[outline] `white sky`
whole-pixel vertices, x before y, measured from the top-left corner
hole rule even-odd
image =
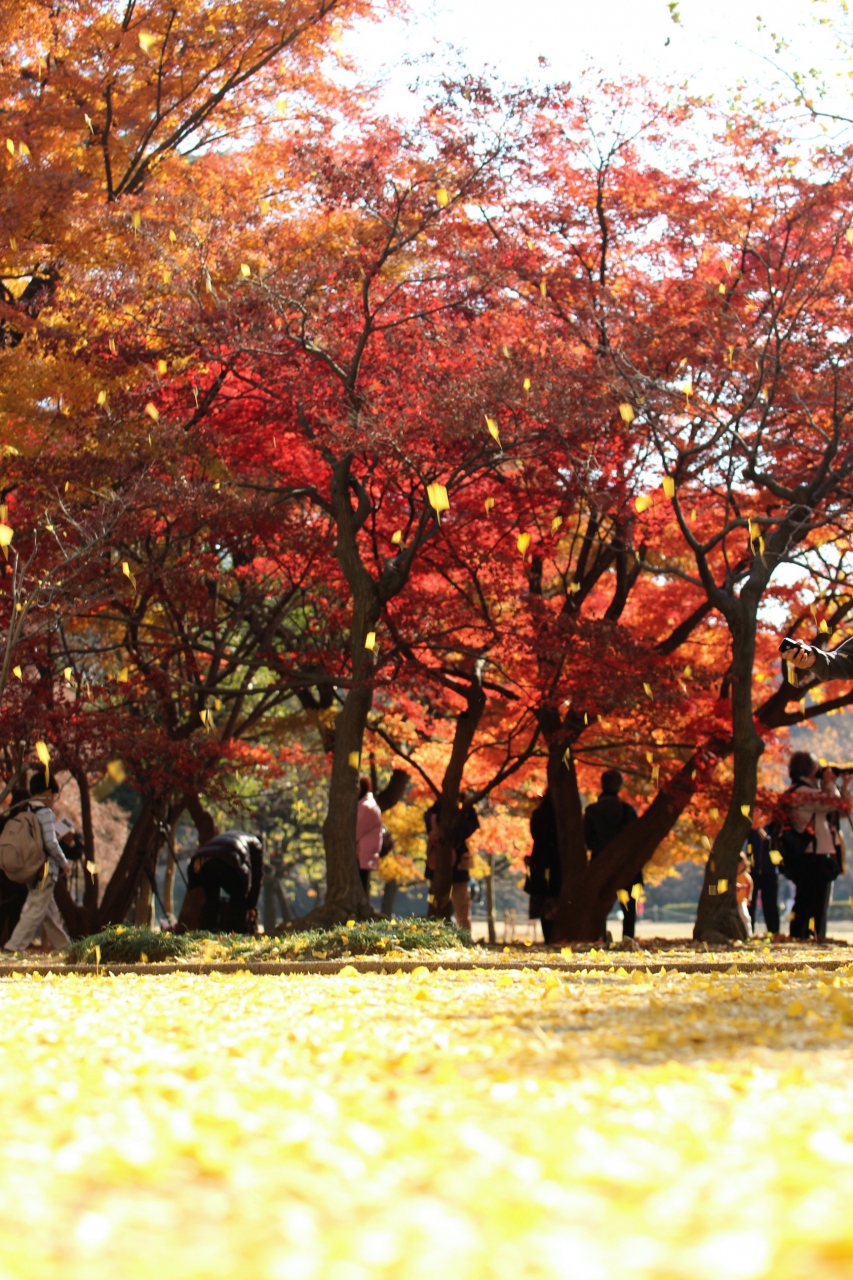
[[[681,24],[673,23],[665,0],[495,0],[410,0],[410,19],[404,23],[394,18],[361,29],[347,38],[346,45],[369,75],[383,69],[390,75],[390,103],[402,108],[405,86],[415,78],[413,68],[404,66],[407,57],[421,58],[432,51],[434,69],[451,64],[448,47],[460,49],[465,66],[475,72],[494,67],[504,81],[575,79],[586,67],[598,67],[611,76],[640,74],[678,84],[688,77],[695,92],[726,94],[738,79],[745,79],[753,91],[770,86],[778,74],[765,59],[773,56],[772,31],[788,38],[792,47],[782,61],[805,70],[814,65],[829,73],[839,65],[831,32],[815,23],[815,16],[835,14],[834,0],[680,0]],[[759,13],[768,30],[757,31]],[[547,58],[550,65],[541,69],[538,58]]]

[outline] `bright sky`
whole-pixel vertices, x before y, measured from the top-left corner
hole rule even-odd
[[[681,24],[673,23],[665,0],[483,0],[410,0],[411,17],[406,24],[391,19],[349,38],[347,44],[368,73],[384,68],[392,74],[392,100],[416,74],[404,65],[407,57],[421,58],[432,51],[434,67],[448,64],[447,46],[459,49],[470,71],[494,67],[505,81],[574,79],[585,67],[594,66],[613,76],[638,73],[679,83],[688,76],[695,91],[723,93],[742,77],[756,89],[769,85],[778,74],[765,59],[773,54],[772,31],[786,37],[793,45],[785,64],[831,70],[837,59],[830,31],[814,22],[814,15],[835,13],[833,4],[805,0],[680,0]],[[768,29],[759,33],[757,23],[759,13]],[[538,58],[546,58],[550,65],[541,69]]]

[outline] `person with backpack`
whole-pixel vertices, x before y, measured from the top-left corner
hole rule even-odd
[[[553,931],[562,878],[556,819],[550,792],[547,788],[542,798],[530,819],[530,830],[533,842],[531,853],[525,860],[527,871],[524,889],[530,896],[529,919],[540,919],[544,942],[549,944]]]
[[[26,886],[28,891],[17,923],[11,935],[4,945],[4,950],[14,952],[27,950],[44,924],[50,944],[57,950],[71,943],[54,897],[55,886],[60,874],[66,870],[68,863],[56,835],[54,808],[59,789],[55,779],[40,768],[30,779],[30,799],[13,806],[0,834],[0,868],[9,880]]]
[[[850,778],[843,775],[839,791],[832,769],[824,769],[819,782],[820,764],[810,752],[799,751],[792,755],[789,763],[790,787],[779,798],[773,820],[773,830],[778,833],[784,875],[794,883],[796,892],[790,923],[790,938],[806,939],[819,936],[823,921],[828,886],[840,872],[836,843],[830,816],[835,812],[849,814],[851,805]]]
[[[586,808],[583,819],[585,843],[590,852],[591,859],[595,859],[610,842],[628,825],[637,819],[637,812],[631,804],[620,799],[619,793],[623,785],[623,775],[616,768],[605,770],[601,776],[601,793],[596,801]],[[619,887],[619,900],[623,915],[623,938],[633,938],[635,934],[637,902],[643,881],[642,872],[630,884]]]
[[[249,833],[231,830],[219,834],[202,846],[190,860],[187,879],[187,890],[175,930],[180,933],[193,930],[255,934],[257,922],[257,908],[263,876],[263,848],[259,838]],[[227,903],[220,900],[222,891],[227,897]]]

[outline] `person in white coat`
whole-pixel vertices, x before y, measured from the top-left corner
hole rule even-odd
[[[378,867],[383,840],[382,816],[379,806],[372,792],[370,779],[366,776],[361,776],[359,786],[359,799],[357,809],[356,838],[356,850],[360,876],[366,895],[370,897],[370,873]]]

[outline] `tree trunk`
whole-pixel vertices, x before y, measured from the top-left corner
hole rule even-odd
[[[335,724],[335,739],[327,814],[322,827],[326,860],[326,902],[305,918],[313,925],[328,925],[345,922],[349,919],[370,919],[374,914],[361,884],[356,854],[356,825],[360,766],[364,735],[373,697],[373,654],[365,645],[368,634],[376,630],[380,608],[375,585],[365,572],[354,592],[351,634],[352,652],[352,684]]]
[[[181,812],[185,809],[189,812],[197,831],[199,848],[214,838],[217,833],[216,825],[212,816],[204,807],[199,795],[195,793],[187,793],[183,797]]]
[[[392,916],[398,886],[396,880],[387,880],[384,885],[382,896],[380,909],[382,914],[389,917]]]
[[[748,937],[745,925],[738,911],[735,891],[738,865],[751,824],[757,785],[758,763],[765,747],[755,727],[752,703],[752,676],[755,652],[757,602],[753,602],[751,594],[745,587],[727,619],[732,637],[731,685],[733,777],[729,807],[722,827],[717,836],[707,863],[694,931],[694,939],[714,945]]]
[[[134,901],[136,890],[146,862],[151,863],[161,838],[160,824],[166,811],[166,800],[161,797],[151,798],[145,797],[141,811],[130,831],[122,854],[107,887],[98,915],[99,927],[123,922]]]
[[[435,866],[427,914],[431,918],[449,919],[452,913],[452,900],[451,896],[455,830],[459,819],[459,796],[464,769],[470,748],[486,704],[486,696],[482,686],[484,662],[479,658],[475,664],[474,674],[466,694],[466,707],[457,717],[450,759],[443,778],[436,845]]]
[[[489,855],[489,869],[485,882],[486,898],[488,940],[491,945],[496,944],[496,933],[494,903],[494,887],[495,857],[493,849]]]
[[[696,778],[703,756],[696,752],[665,785],[642,815],[623,829],[586,868],[573,897],[566,901],[561,897],[553,937],[554,942],[597,941],[604,935],[607,916],[615,903],[618,889],[635,880],[686,807],[696,790]]]

